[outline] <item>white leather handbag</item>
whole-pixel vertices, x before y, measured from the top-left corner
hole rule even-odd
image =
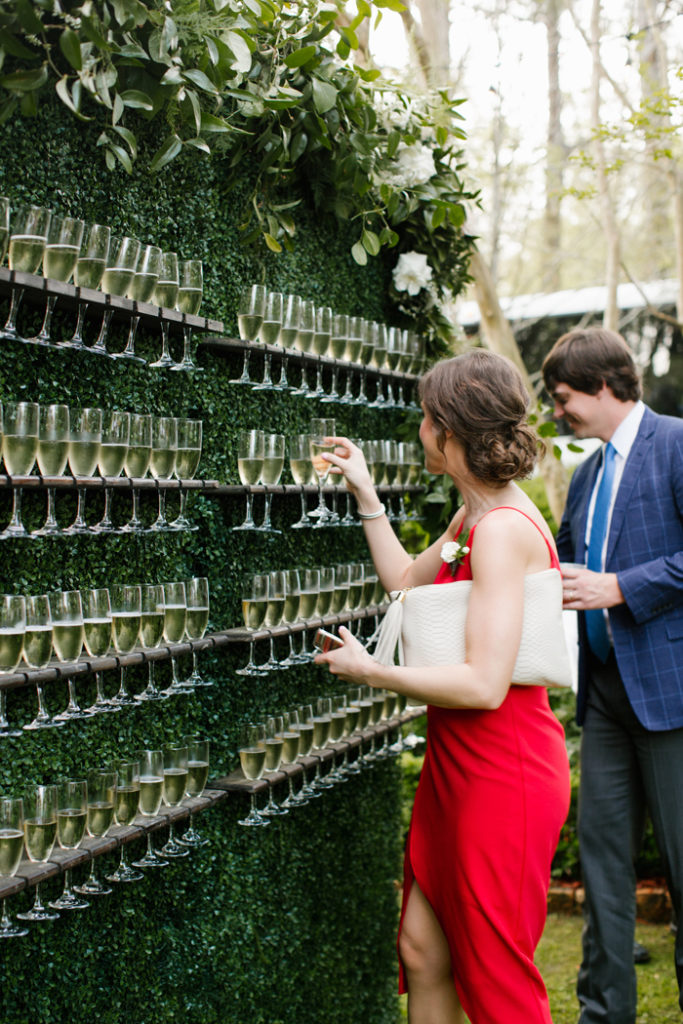
[[[399,664],[414,667],[463,663],[465,659],[465,626],[472,581],[466,580],[451,583],[425,585],[391,593],[391,604],[381,625],[373,656],[383,664],[395,664],[397,646]],[[562,609],[562,575],[554,568],[524,576],[524,614],[521,640],[511,682],[518,685],[539,685],[559,687],[572,687],[575,670],[568,651]]]

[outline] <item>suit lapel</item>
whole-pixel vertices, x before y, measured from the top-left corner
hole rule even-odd
[[[655,416],[650,410],[646,409],[634,442],[627,458],[613,508],[605,560],[605,566],[609,564],[630,503],[631,495],[637,481],[640,477],[645,459],[650,447],[649,439],[655,428]]]

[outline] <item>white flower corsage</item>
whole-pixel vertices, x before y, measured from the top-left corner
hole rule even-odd
[[[463,560],[470,551],[470,547],[462,543],[458,540],[453,540],[443,544],[441,548],[440,556],[442,560],[451,567],[451,572],[455,573],[457,567]]]

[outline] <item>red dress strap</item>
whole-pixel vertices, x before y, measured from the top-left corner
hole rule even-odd
[[[436,583],[444,583],[468,579],[472,579],[470,563],[472,546],[477,525],[487,515],[500,509],[508,509],[518,512],[530,521],[534,527],[538,530],[546,544],[550,557],[550,567],[560,570],[560,564],[556,552],[538,524],[528,514],[514,506],[498,506],[488,510],[471,528],[468,537],[468,544],[470,551],[466,554],[454,574],[450,565],[443,563],[434,581]],[[456,530],[455,539],[459,538],[464,525],[464,520]]]

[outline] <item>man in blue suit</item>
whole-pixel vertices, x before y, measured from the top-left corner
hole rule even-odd
[[[683,420],[655,414],[640,401],[640,384],[631,353],[620,335],[602,328],[574,329],[559,339],[543,363],[544,382],[555,403],[554,415],[565,420],[578,438],[599,437],[605,444],[581,465],[573,476],[557,541],[560,559],[579,564],[563,571],[564,607],[579,611],[580,658],[577,721],[583,726],[578,831],[585,889],[583,955],[576,988],[581,1010],[578,1024],[634,1024],[636,1017],[636,982],[633,960],[635,913],[635,860],[641,840],[646,812],[650,813],[678,922],[683,917]],[[683,929],[679,926],[674,949],[681,1006],[683,1010]]]

